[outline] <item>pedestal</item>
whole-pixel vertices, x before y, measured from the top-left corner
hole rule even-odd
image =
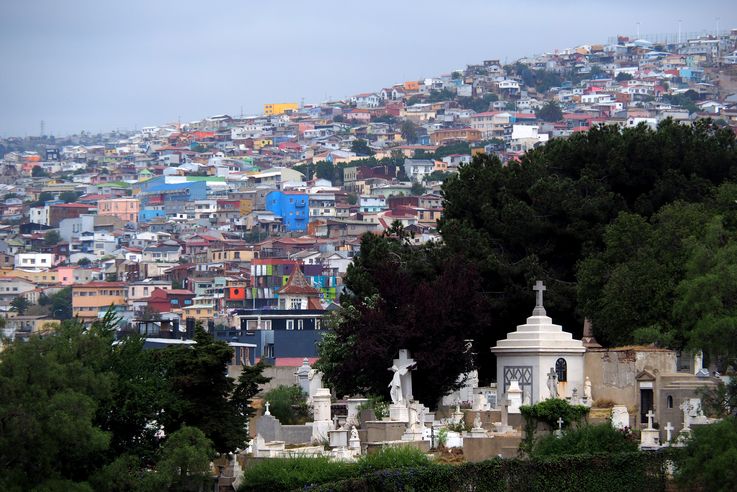
[[[328,439],[329,435],[328,433],[332,428],[332,421],[326,421],[316,421],[312,423],[312,442],[321,443]]]
[[[659,430],[647,428],[641,430],[641,436],[640,449],[656,449],[660,447],[660,439]]]
[[[402,422],[409,422],[409,411],[407,406],[401,403],[397,404],[391,404],[389,408],[389,417],[391,421]]]

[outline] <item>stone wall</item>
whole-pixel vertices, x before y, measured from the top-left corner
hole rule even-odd
[[[255,430],[266,442],[277,441],[284,441],[285,444],[301,444],[311,442],[312,432],[312,425],[282,425],[273,415],[263,415],[255,421]]]

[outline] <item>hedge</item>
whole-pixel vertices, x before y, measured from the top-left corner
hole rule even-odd
[[[316,492],[384,492],[407,491],[448,492],[464,491],[487,492],[519,492],[549,490],[562,491],[644,491],[653,492],[664,491],[666,487],[666,454],[637,452],[632,453],[570,456],[547,459],[522,460],[518,459],[496,459],[478,463],[467,463],[460,465],[433,464],[428,466],[397,470],[384,470],[361,477],[320,485],[304,489]]]

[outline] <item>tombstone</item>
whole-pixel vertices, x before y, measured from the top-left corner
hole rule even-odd
[[[479,384],[478,371],[475,369],[464,375],[466,380],[459,390],[458,393],[460,400],[465,402],[472,401],[475,397],[474,390],[477,389]]]
[[[369,399],[365,398],[351,398],[346,400],[347,415],[346,420],[346,426],[356,426],[360,425],[359,418],[359,407],[360,407],[369,403]]]
[[[313,412],[312,442],[321,442],[328,438],[328,431],[332,429],[333,424],[331,420],[331,396],[330,391],[326,388],[320,388],[312,398]]]
[[[349,442],[349,431],[346,429],[328,430],[329,442],[329,446],[332,448],[344,448],[348,446]]]
[[[563,433],[562,428],[563,423],[564,425],[564,420],[560,416],[556,422],[558,425],[558,429],[554,431],[554,435],[558,438],[562,437]]]
[[[616,405],[612,408],[611,415],[611,421],[612,425],[615,429],[622,430],[626,428],[630,427],[630,418],[628,410],[626,406],[622,405]]]
[[[586,376],[584,384],[584,402],[587,406],[591,406],[593,402],[592,395],[592,384],[589,377],[587,376]]]
[[[456,425],[461,423],[461,422],[464,418],[464,414],[460,409],[460,405],[457,401],[456,404],[455,409],[451,417],[451,422]]]
[[[392,380],[389,385],[392,402],[390,406],[390,421],[409,422],[410,418],[408,412],[408,403],[413,399],[412,394],[412,383],[411,370],[416,367],[416,362],[410,358],[408,350],[404,349],[400,349],[398,359],[394,359],[392,367],[388,369],[393,372]]]
[[[576,405],[580,404],[580,401],[578,395],[578,390],[577,388],[573,388],[572,390],[571,397],[571,403],[572,405]]]
[[[508,413],[519,414],[520,412],[520,407],[522,404],[522,391],[519,386],[517,380],[512,380],[507,391],[507,399],[509,400]]]
[[[400,437],[404,441],[418,441],[423,439],[424,417],[424,411],[421,404],[413,402],[407,405],[408,411],[408,424],[404,434]]]
[[[700,350],[694,353],[693,372],[694,374],[698,374],[701,369],[703,369],[703,352]]]
[[[472,409],[476,411],[485,411],[490,409],[485,394],[481,393],[477,393],[473,395],[473,404]]]
[[[672,426],[671,422],[667,422],[667,425],[663,428],[666,432],[666,442],[669,443],[672,441],[672,432],[675,428]]]
[[[271,414],[269,409],[270,405],[269,401],[265,402],[265,410],[264,415],[266,416],[270,416]]]
[[[660,447],[660,438],[659,431],[653,428],[653,420],[654,414],[652,410],[649,410],[646,415],[648,419],[648,428],[642,429],[640,434],[641,440],[640,445],[640,449],[656,449]]]
[[[355,426],[352,426],[351,428],[349,440],[349,448],[360,453],[361,446],[360,445],[360,439],[359,434]]]
[[[489,437],[485,429],[483,429],[480,414],[480,412],[476,412],[473,424],[473,428],[467,436],[468,437],[474,438]]]
[[[314,369],[310,369],[308,376],[309,386],[309,394],[310,398],[314,397],[319,389],[323,388],[322,379],[322,373]]]
[[[510,432],[513,430],[511,426],[508,425],[508,411],[509,399],[503,399],[500,401],[501,413],[501,422],[497,422],[493,423],[494,427],[494,431],[497,433],[505,433]]]
[[[307,358],[304,358],[303,361],[302,366],[299,367],[295,373],[297,386],[298,385],[306,395],[310,395],[310,385],[309,376],[312,369],[310,366]]]

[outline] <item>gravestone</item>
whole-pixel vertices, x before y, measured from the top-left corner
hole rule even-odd
[[[314,420],[312,426],[312,441],[318,443],[328,439],[328,432],[332,429],[333,425],[331,418],[331,395],[329,389],[325,388],[319,388],[312,399]]]
[[[400,349],[398,358],[393,360],[393,366],[388,370],[393,371],[392,379],[389,385],[392,403],[390,406],[390,421],[409,422],[410,418],[408,408],[408,404],[413,400],[412,391],[412,381],[411,370],[416,367],[416,363],[409,355],[408,349]]]
[[[513,414],[520,414],[520,407],[522,404],[522,391],[518,384],[516,380],[512,380],[507,391],[507,397],[509,404],[507,412]]]
[[[666,442],[669,443],[672,441],[672,432],[675,428],[672,426],[671,422],[667,422],[667,425],[663,428],[666,432]]]
[[[360,407],[369,403],[369,399],[365,398],[351,398],[346,400],[347,415],[346,420],[346,426],[356,426],[360,425],[359,412],[359,407]]]
[[[297,369],[295,373],[297,384],[307,396],[310,394],[310,385],[309,376],[312,369],[309,364],[307,358],[304,358],[301,366]]]
[[[641,430],[641,436],[640,449],[656,449],[660,447],[660,438],[659,431],[653,428],[653,420],[654,414],[652,410],[649,410],[646,415],[648,419],[648,427]]]
[[[616,405],[612,408],[611,415],[611,420],[612,426],[616,429],[621,430],[627,427],[630,427],[630,418],[629,413],[626,406],[622,405]]]

